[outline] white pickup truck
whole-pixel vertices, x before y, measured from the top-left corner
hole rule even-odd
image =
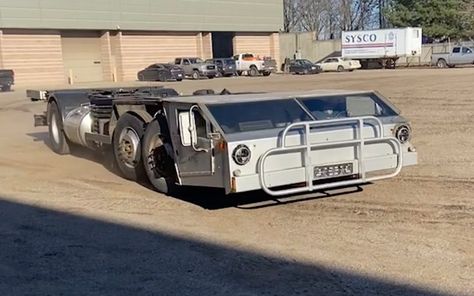
[[[261,59],[257,57],[250,53],[243,53],[245,54],[240,54],[233,57],[236,63],[237,72],[239,76],[246,73],[250,76],[254,77],[260,75],[267,76],[271,75],[271,73],[276,71],[276,64],[275,60],[271,60]]]
[[[451,51],[451,53],[440,53],[432,54],[432,59],[431,63],[436,66],[440,68],[454,67],[457,65],[470,64],[474,64],[474,50],[470,48],[462,46],[455,46]]]

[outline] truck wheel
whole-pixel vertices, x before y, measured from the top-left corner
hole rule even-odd
[[[63,124],[62,117],[60,113],[56,101],[52,101],[48,103],[47,113],[47,117],[49,137],[49,144],[52,150],[56,153],[61,155],[70,154],[70,149],[69,144],[63,130]]]
[[[253,77],[258,76],[259,73],[257,68],[255,66],[251,66],[249,72],[249,76]]]
[[[437,67],[440,68],[447,68],[448,66],[447,62],[445,62],[447,61],[443,59],[439,59],[437,63]]]
[[[163,132],[167,133],[161,129],[160,122],[159,120],[153,120],[147,127],[143,140],[142,151],[144,168],[150,182],[155,189],[159,192],[168,195],[172,193],[176,188],[176,177],[175,164],[173,159],[169,153],[173,153],[172,148],[166,148],[166,145],[170,145]]]
[[[340,65],[340,66],[337,67],[337,72],[343,72],[344,71],[344,67]]]
[[[195,70],[194,70],[192,74],[192,78],[195,80],[198,80],[200,78],[200,74],[199,71]]]
[[[119,118],[113,137],[113,146],[115,159],[119,169],[124,178],[134,181],[139,181],[145,176],[142,160],[141,141],[144,134],[144,127],[145,123],[137,117],[127,113]]]

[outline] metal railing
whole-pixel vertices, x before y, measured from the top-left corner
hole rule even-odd
[[[300,193],[322,190],[331,188],[348,186],[360,184],[395,177],[400,173],[403,164],[402,159],[403,154],[400,142],[395,137],[385,137],[382,122],[376,117],[369,116],[365,117],[347,118],[307,122],[295,123],[288,126],[283,132],[277,148],[271,149],[262,155],[258,164],[260,184],[263,190],[268,194],[274,196],[282,196]],[[353,146],[357,147],[357,151],[358,179],[347,180],[315,185],[314,170],[315,166],[312,161],[311,156],[312,151],[323,148],[336,148],[345,146]],[[305,169],[305,181],[306,185],[302,187],[279,190],[272,190],[267,184],[265,177],[265,163],[268,157],[275,154],[289,153],[290,152],[303,152],[303,166]],[[376,143],[384,143],[393,144],[395,154],[397,155],[397,165],[392,174],[379,175],[371,177],[367,177],[364,163],[365,159],[364,154],[364,149],[366,145],[374,144]],[[355,139],[338,141],[333,141],[318,143],[311,143],[310,138],[312,133],[310,129],[315,128],[337,126],[355,126],[357,131]],[[289,131],[304,130],[303,135],[303,144],[288,146],[287,141]],[[363,134],[364,124],[370,122],[375,123],[376,131],[375,137],[371,138],[364,138]]]

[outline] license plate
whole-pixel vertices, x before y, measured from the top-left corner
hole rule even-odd
[[[314,168],[314,178],[318,180],[323,179],[335,178],[353,175],[354,170],[353,169],[353,163],[345,163],[343,164],[332,165],[322,166],[318,166]]]
[[[182,77],[182,74],[179,74],[176,76],[181,77]]]

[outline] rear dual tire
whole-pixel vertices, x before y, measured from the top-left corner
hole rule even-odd
[[[145,129],[145,122],[133,115],[128,113],[121,116],[118,121],[113,136],[113,146],[115,161],[122,176],[129,180],[136,181],[140,181],[144,179],[145,173],[142,162],[142,148],[141,144]]]

